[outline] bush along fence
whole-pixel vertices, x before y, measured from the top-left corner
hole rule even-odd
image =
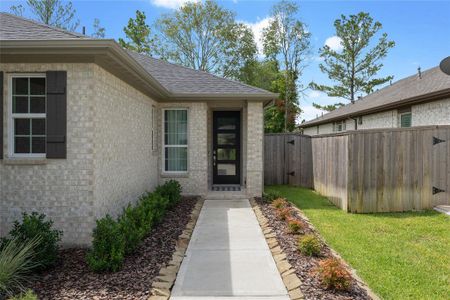
[[[130,204],[124,209],[122,214],[116,220],[108,215],[101,219],[97,220],[96,227],[93,231],[93,237],[92,248],[88,253],[87,258],[87,262],[90,268],[95,272],[114,271],[121,269],[125,255],[132,253],[155,225],[161,221],[166,211],[180,201],[181,197],[181,186],[176,180],[171,180],[157,187],[154,192],[144,194],[134,206]]]
[[[358,213],[385,212],[395,212],[428,209],[438,205],[450,205],[450,126],[429,126],[425,127],[353,131],[340,134],[309,137],[304,135],[281,134],[277,135],[271,134],[265,136],[265,184],[290,184],[314,189],[331,200],[335,205],[347,211]]]

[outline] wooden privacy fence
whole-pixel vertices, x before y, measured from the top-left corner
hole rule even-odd
[[[335,135],[310,137],[302,135],[297,137],[301,140],[298,147],[308,149],[297,149],[287,144],[290,135],[266,135],[265,146],[265,184],[289,184],[306,187],[312,187],[320,193],[326,196],[337,206],[347,211],[364,213],[375,212],[386,212],[428,209],[441,204],[450,204],[450,126],[434,126],[403,129],[393,129],[354,131],[343,134]],[[302,169],[299,161],[306,165],[307,169]],[[278,154],[273,154],[272,150],[277,150]]]

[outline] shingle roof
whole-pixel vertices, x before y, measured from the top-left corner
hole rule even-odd
[[[271,98],[275,98],[277,95],[262,89],[254,87],[235,81],[219,77],[209,73],[188,68],[157,59],[131,51],[125,51],[138,63],[158,82],[175,97],[193,97],[197,96],[212,97],[243,97],[247,96]],[[0,13],[0,41],[23,40],[84,40],[97,41],[81,34],[70,32],[6,13]]]
[[[71,32],[61,29],[49,26],[44,24],[20,17],[6,13],[0,11],[0,40],[43,40],[66,39],[71,39],[90,38],[78,33]]]
[[[442,72],[438,66],[422,72],[420,78],[418,74],[407,77],[364,97],[352,104],[348,104],[322,116],[304,123],[299,126],[302,128],[324,123],[329,121],[353,117],[364,114],[364,113],[373,109],[381,109],[384,107],[390,107],[396,104],[404,104],[410,99],[416,99],[420,97],[425,97],[428,95],[442,91],[448,91],[450,94],[450,76]]]
[[[149,73],[167,89],[171,92],[177,94],[215,94],[219,95],[232,94],[264,94],[268,95],[272,93],[265,90],[235,81],[219,77],[203,71],[195,70],[144,55],[131,51],[127,51],[130,55],[144,67]]]

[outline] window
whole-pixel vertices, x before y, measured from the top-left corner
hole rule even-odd
[[[412,116],[411,112],[407,112],[399,114],[399,123],[400,127],[404,128],[411,127],[412,123]]]
[[[168,109],[163,111],[164,113],[164,147],[163,151],[164,163],[164,172],[187,172],[187,147],[188,149],[187,140],[187,109]]]
[[[362,125],[363,123],[363,118],[364,117],[360,116],[358,118],[358,125]]]
[[[345,131],[346,129],[346,124],[345,120],[343,121],[335,122],[334,125],[334,131],[336,132]]]
[[[9,144],[11,156],[20,157],[45,157],[46,147],[46,80],[45,75],[29,75],[18,74],[11,75],[10,88],[10,103],[11,103],[9,132],[10,140]]]

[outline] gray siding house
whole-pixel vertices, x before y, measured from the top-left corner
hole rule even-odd
[[[246,197],[261,196],[263,188],[263,108],[278,96],[264,90],[125,50],[113,40],[91,38],[0,12],[0,237],[8,232],[12,222],[20,217],[22,212],[38,211],[44,213],[55,222],[57,228],[64,230],[64,245],[89,245],[95,220],[107,214],[116,215],[127,204],[166,180],[175,179],[181,183],[185,194],[204,196],[220,192]]]
[[[432,125],[450,125],[450,76],[442,72],[438,66],[398,81],[373,93],[315,119],[303,123],[298,127],[307,135],[314,135],[335,133],[354,130],[389,128],[425,126]]]

